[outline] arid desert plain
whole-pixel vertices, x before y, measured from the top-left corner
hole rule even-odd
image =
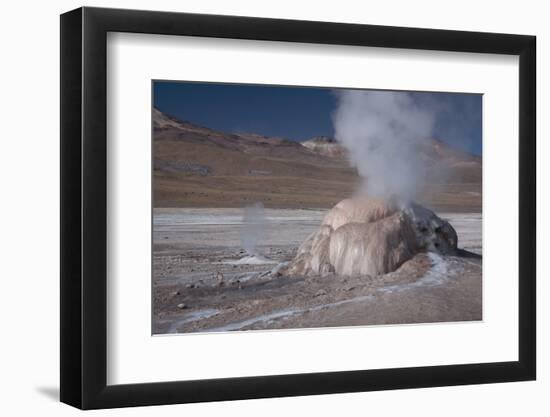
[[[297,248],[318,226],[326,210],[266,209],[266,236],[257,248],[258,257],[250,257],[241,247],[242,209],[156,209],[154,217],[154,333],[179,333],[183,332],[363,325],[477,320],[481,319],[481,259],[478,255],[481,249],[481,216],[477,213],[440,213],[441,217],[450,221],[457,231],[460,247],[472,253],[468,256],[443,257],[432,254],[424,255],[422,268],[401,268],[395,272],[367,280],[363,277],[336,279],[332,276],[304,277],[279,275],[277,271],[294,257]]]

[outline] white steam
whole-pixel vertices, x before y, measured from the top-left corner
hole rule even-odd
[[[264,207],[262,203],[258,202],[251,206],[245,207],[243,211],[243,226],[241,232],[241,243],[244,250],[251,256],[257,255],[257,248],[258,242],[265,238],[267,222],[264,212]]]
[[[337,92],[338,106],[333,116],[336,139],[347,148],[352,165],[356,167],[360,176],[364,179],[360,192],[376,197],[385,197],[394,196],[405,201],[412,200],[424,181],[426,170],[419,152],[431,137],[435,121],[435,111],[419,104],[408,92],[343,90]]]

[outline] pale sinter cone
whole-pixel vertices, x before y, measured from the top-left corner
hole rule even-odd
[[[394,271],[406,261],[421,252],[433,252],[445,255],[455,253],[457,248],[457,234],[453,227],[430,210],[415,203],[399,204],[396,199],[355,198],[342,200],[326,214],[319,229],[307,238],[299,248],[296,256],[290,263],[286,273],[292,275],[325,275],[331,273],[343,276],[369,275],[374,276]]]

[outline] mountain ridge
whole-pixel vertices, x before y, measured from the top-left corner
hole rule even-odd
[[[349,165],[347,150],[333,138],[321,136],[298,142],[286,138],[272,137],[251,133],[228,133],[195,124],[169,115],[153,107],[154,191],[155,207],[199,207],[242,206],[254,201],[261,201],[267,206],[312,207],[330,207],[344,197],[352,195],[360,180],[355,169]],[[450,166],[449,175],[444,178],[454,185],[444,188],[443,179],[434,177],[427,190],[425,200],[440,205],[460,195],[465,197],[468,206],[481,206],[481,158],[453,148],[438,140],[430,140],[429,145],[422,150],[421,155],[427,167]]]
[[[153,117],[154,127],[159,129],[170,127],[179,128],[184,130],[208,133],[216,135],[221,135],[276,145],[295,146],[299,144],[314,152],[327,156],[342,157],[347,151],[335,138],[324,135],[314,136],[310,138],[299,141],[281,137],[264,135],[253,133],[238,133],[226,132],[222,130],[209,128],[189,121],[180,119],[176,117],[163,112],[156,108],[153,108]],[[442,156],[451,154],[458,155],[463,158],[474,161],[481,161],[481,157],[470,152],[454,147],[439,139],[435,138],[427,139],[433,147],[435,152]],[[327,150],[324,147],[333,148],[333,151]],[[340,148],[337,152],[336,148]]]

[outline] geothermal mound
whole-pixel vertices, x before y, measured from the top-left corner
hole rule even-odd
[[[357,198],[342,200],[326,214],[319,229],[305,240],[299,248],[296,256],[289,265],[287,273],[293,275],[324,275],[332,273],[346,276],[367,275],[374,276],[394,271],[402,264],[420,252],[434,252],[442,254],[453,254],[457,247],[457,234],[449,223],[441,219],[430,210],[414,203],[403,206],[392,200]]]

